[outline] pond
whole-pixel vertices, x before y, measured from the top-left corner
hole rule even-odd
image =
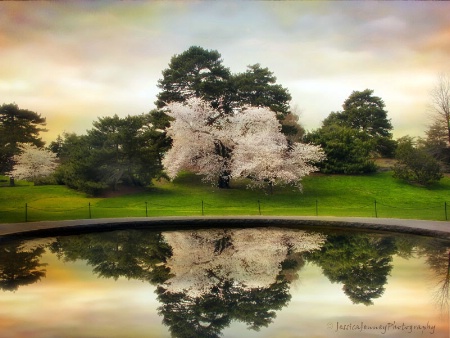
[[[259,227],[253,228],[223,228],[170,231],[126,230],[24,240],[7,240],[0,245],[0,332],[3,337],[253,337],[449,337],[448,301],[450,277],[450,242],[434,238],[401,234],[330,230]]]

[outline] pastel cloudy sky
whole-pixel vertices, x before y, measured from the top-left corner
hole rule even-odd
[[[292,96],[292,105],[301,111],[301,122],[309,130],[319,127],[322,120],[332,111],[337,111],[353,90],[371,89],[384,100],[394,128],[394,136],[422,135],[429,121],[427,106],[430,102],[430,92],[437,81],[438,73],[450,71],[450,2],[382,2],[218,1],[87,2],[0,2],[0,104],[15,102],[22,108],[33,110],[47,118],[49,132],[44,137],[48,142],[64,131],[83,134],[98,116],[138,114],[152,110],[158,91],[157,82],[173,55],[181,53],[193,45],[220,51],[225,66],[235,73],[245,71],[247,65],[258,63],[274,72],[278,83],[287,88]]]

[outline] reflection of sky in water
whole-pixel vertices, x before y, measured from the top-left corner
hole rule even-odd
[[[246,337],[356,337],[440,337],[445,338],[449,337],[448,324],[448,318],[439,314],[430,296],[429,281],[425,273],[416,274],[426,267],[422,260],[406,260],[395,256],[394,265],[384,294],[381,298],[374,300],[374,306],[354,305],[342,291],[342,285],[332,284],[322,274],[320,268],[311,264],[306,265],[301,271],[299,280],[294,282],[291,288],[292,298],[290,304],[279,312],[273,324],[259,332],[249,331],[245,333]],[[383,330],[368,330],[361,332],[357,330],[336,330],[337,323],[344,325],[352,324],[356,325],[362,322],[368,326],[392,323],[395,321],[400,327],[402,323],[411,324],[436,325],[434,335],[426,330],[422,333],[421,329],[413,332],[389,330],[383,334]],[[223,331],[225,337],[240,337],[240,330],[245,329],[245,324],[239,324]]]
[[[120,278],[116,281],[110,279],[98,278],[92,274],[92,268],[80,262],[72,263],[63,263],[50,254],[45,254],[42,258],[42,262],[48,262],[47,277],[35,284],[19,288],[17,292],[1,292],[0,297],[0,332],[11,332],[11,337],[17,337],[33,333],[32,337],[148,337],[149,331],[155,337],[170,336],[165,327],[161,323],[161,318],[155,313],[158,305],[154,291],[155,287],[144,282]]]
[[[343,291],[341,283],[332,283],[322,273],[321,268],[309,262],[298,271],[299,278],[290,284],[291,300],[287,306],[276,312],[276,319],[258,332],[246,329],[246,324],[234,321],[221,332],[223,337],[355,337],[449,337],[448,314],[441,314],[433,296],[433,287],[436,282],[424,258],[404,258],[394,255],[393,264],[384,294],[379,298],[373,299],[374,305],[353,304]],[[20,287],[16,292],[0,292],[0,332],[3,337],[171,337],[168,328],[162,324],[162,317],[157,314],[157,308],[161,305],[155,293],[156,287],[148,283],[121,277],[117,280],[98,277],[92,274],[92,267],[85,265],[82,261],[66,262],[59,260],[47,250],[39,261],[48,263],[46,276],[37,283]],[[431,329],[415,330],[411,333],[391,329],[383,334],[383,330],[349,330],[347,325],[358,325],[362,323],[367,326],[386,325],[395,321],[395,325],[435,325],[434,335]],[[344,326],[336,332],[337,323]]]

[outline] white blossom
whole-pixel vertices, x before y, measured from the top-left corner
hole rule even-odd
[[[182,170],[190,170],[196,172],[201,175],[205,175],[206,179],[216,179],[224,166],[224,159],[215,152],[215,149],[218,138],[217,134],[218,128],[212,127],[213,121],[217,112],[212,109],[209,104],[196,98],[190,98],[186,104],[180,103],[172,103],[168,105],[167,114],[175,119],[167,130],[167,135],[171,137],[173,141],[173,146],[163,159],[163,164],[169,177],[174,178]]]
[[[19,147],[21,151],[21,154],[15,155],[13,159],[15,163],[13,169],[9,174],[16,179],[24,179],[33,181],[35,178],[48,176],[53,173],[57,166],[56,154],[48,150],[36,147],[35,145],[26,143],[27,144],[20,144]]]
[[[233,177],[248,177],[252,179],[250,186],[262,186],[268,183],[272,185],[279,184],[292,184],[301,188],[300,181],[302,177],[318,169],[313,164],[324,159],[324,153],[319,146],[297,143],[289,144],[286,138],[281,132],[281,126],[274,113],[268,108],[263,108],[247,106],[228,115],[223,114],[212,108],[210,104],[198,98],[190,98],[184,103],[171,103],[167,105],[167,114],[174,119],[167,131],[167,135],[173,139],[173,145],[162,161],[168,176],[174,178],[182,170],[189,170],[204,176],[206,180],[214,182],[222,173],[227,172]],[[220,148],[226,149],[227,157],[221,154]]]

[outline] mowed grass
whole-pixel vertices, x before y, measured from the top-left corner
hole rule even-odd
[[[93,198],[62,186],[43,186],[21,185],[14,187],[0,187],[0,222],[15,222],[95,218],[128,217],[226,215],[285,215],[377,217],[438,220],[446,220],[446,203],[450,201],[450,178],[445,178],[431,187],[414,186],[392,178],[392,172],[381,172],[373,175],[363,176],[312,175],[303,179],[303,193],[291,187],[274,187],[272,194],[268,190],[254,189],[246,189],[246,180],[235,180],[231,182],[231,189],[219,189],[201,181],[197,175],[185,173],[172,182],[156,181],[152,187],[140,192],[116,197]]]

